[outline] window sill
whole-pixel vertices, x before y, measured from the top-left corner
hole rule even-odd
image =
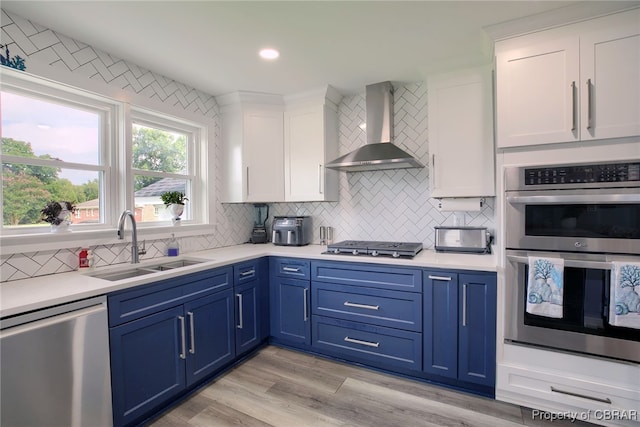
[[[100,230],[76,230],[66,233],[45,233],[4,236],[0,238],[1,255],[5,256],[10,254],[36,252],[84,247],[94,247],[100,245],[106,245],[123,244],[131,241],[131,230],[128,223],[125,227],[125,240],[118,240],[116,229]],[[210,224],[190,225],[184,224],[179,226],[166,226],[144,227],[139,225],[137,229],[138,241],[166,239],[170,238],[172,233],[179,237],[200,235],[214,233],[215,225]]]

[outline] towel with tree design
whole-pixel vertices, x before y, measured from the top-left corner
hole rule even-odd
[[[622,262],[612,262],[611,278],[610,285],[611,289],[610,294],[610,304],[609,323],[614,326],[626,327],[631,328],[640,329],[640,263]]]
[[[559,258],[549,258],[529,257],[529,270],[527,286],[527,301],[526,312],[541,316],[556,318],[563,318],[563,292],[564,260]]]

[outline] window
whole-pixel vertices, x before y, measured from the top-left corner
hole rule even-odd
[[[171,226],[171,219],[160,197],[165,191],[182,191],[189,201],[182,216],[184,225],[203,225],[211,223],[208,196],[205,185],[208,172],[207,125],[149,110],[22,73],[3,72],[0,95],[2,149],[0,155],[2,166],[2,236],[50,233],[49,225],[40,219],[40,211],[47,201],[71,201],[77,208],[72,218],[73,230],[112,231],[123,209],[135,210],[139,228]]]
[[[109,123],[113,114],[113,106],[95,98],[79,96],[74,93],[64,93],[46,86],[34,84],[14,85],[3,82],[0,98],[0,105],[2,113],[2,196],[3,231],[18,233],[23,231],[49,227],[40,218],[40,210],[47,201],[68,201],[76,205],[88,202],[98,205],[102,203],[109,177],[109,163],[103,151],[108,147]],[[77,211],[73,222],[82,228],[83,222]],[[105,219],[102,215],[97,223],[104,223]]]
[[[177,191],[183,193],[188,199],[192,199],[196,166],[193,162],[198,131],[194,128],[177,120],[138,110],[132,110],[132,157],[131,162],[133,177],[133,187],[135,206],[142,211],[141,222],[166,221],[172,220],[161,199],[161,194],[170,191]],[[182,219],[188,221],[192,220],[191,203],[186,203]]]

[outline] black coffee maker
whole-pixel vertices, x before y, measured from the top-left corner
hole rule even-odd
[[[269,206],[266,204],[254,204],[255,213],[253,229],[251,235],[251,243],[257,244],[258,243],[268,243],[268,234],[266,228],[266,224],[269,214]]]

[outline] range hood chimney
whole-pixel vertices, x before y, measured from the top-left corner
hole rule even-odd
[[[350,172],[409,168],[420,168],[424,166],[412,156],[393,143],[393,116],[394,112],[393,103],[393,87],[389,81],[366,86],[366,128],[367,144],[325,165],[328,168]]]

